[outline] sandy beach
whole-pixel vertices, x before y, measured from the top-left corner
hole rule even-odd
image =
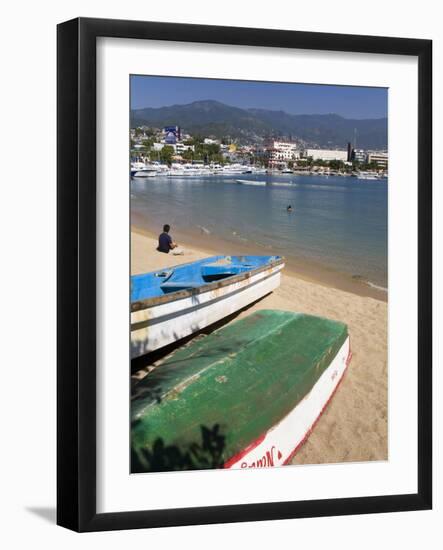
[[[352,287],[344,290],[332,280],[315,281],[293,267],[284,270],[280,287],[274,292],[238,315],[238,319],[260,309],[276,309],[298,311],[339,320],[348,324],[353,357],[347,372],[334,397],[326,409],[309,438],[293,459],[292,464],[309,464],[353,461],[386,460],[388,456],[387,405],[388,388],[387,383],[387,310],[386,295],[384,300],[354,292]],[[154,235],[133,227],[131,234],[131,273],[137,274],[196,260],[215,253],[214,247],[205,247],[194,242],[182,242],[178,235],[173,235],[185,252],[182,257],[156,252],[157,241]],[[218,249],[219,254],[236,252]]]

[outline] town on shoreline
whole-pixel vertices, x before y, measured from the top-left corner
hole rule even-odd
[[[196,175],[252,173],[288,173],[312,175],[356,176],[365,179],[378,179],[388,177],[388,152],[384,150],[369,150],[359,149],[349,141],[345,149],[330,149],[306,147],[300,139],[268,136],[260,144],[242,144],[238,139],[234,140],[228,136],[219,140],[214,137],[187,133],[179,126],[167,126],[160,128],[145,126],[138,126],[130,129],[131,177],[147,177],[164,173],[168,175]]]

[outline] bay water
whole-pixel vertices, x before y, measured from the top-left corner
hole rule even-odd
[[[258,246],[269,254],[282,255],[302,261],[313,261],[325,267],[361,280],[374,287],[387,289],[387,241],[388,185],[387,179],[367,180],[353,177],[282,174],[243,174],[237,176],[217,175],[193,177],[177,177],[157,176],[144,179],[136,178],[131,180],[131,205],[132,223],[160,233],[164,223],[170,224],[173,237],[179,242],[181,233],[200,235],[226,241],[226,255],[241,250],[249,251],[249,245]],[[238,179],[259,185],[239,184]],[[292,212],[286,210],[290,204]]]

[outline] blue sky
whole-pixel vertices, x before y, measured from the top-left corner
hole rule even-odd
[[[212,99],[234,106],[244,108],[260,108],[285,111],[294,114],[320,114],[335,113],[347,118],[379,118],[387,116],[387,88],[377,88],[324,85],[219,80],[147,76],[131,76],[131,108],[158,107],[190,103],[194,101]]]

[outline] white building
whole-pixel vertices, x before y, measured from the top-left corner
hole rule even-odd
[[[317,160],[330,161],[336,160],[346,162],[348,154],[346,150],[339,150],[317,149],[305,149],[305,157],[312,157],[313,161]]]
[[[370,163],[374,163],[379,167],[385,169],[388,167],[388,154],[387,152],[383,152],[373,151],[375,152],[370,152],[369,151],[367,159],[368,158],[367,162],[370,164]]]
[[[265,149],[270,162],[271,163],[286,162],[292,160],[298,159],[300,155],[297,146],[297,144],[293,142],[281,141],[271,139],[265,142]]]
[[[189,150],[194,151],[194,145],[186,145],[180,142],[178,142],[175,146],[175,152],[178,154],[180,154],[184,152]]]
[[[160,143],[154,143],[152,147],[154,151],[160,151],[166,146],[171,147],[175,150],[173,151],[177,154],[180,154],[188,150],[190,150],[194,151],[194,146],[192,145],[185,145],[181,142],[177,142],[176,144]]]
[[[365,151],[361,149],[354,149],[352,153],[352,156],[353,160],[362,163],[366,163],[367,161],[367,155]]]

